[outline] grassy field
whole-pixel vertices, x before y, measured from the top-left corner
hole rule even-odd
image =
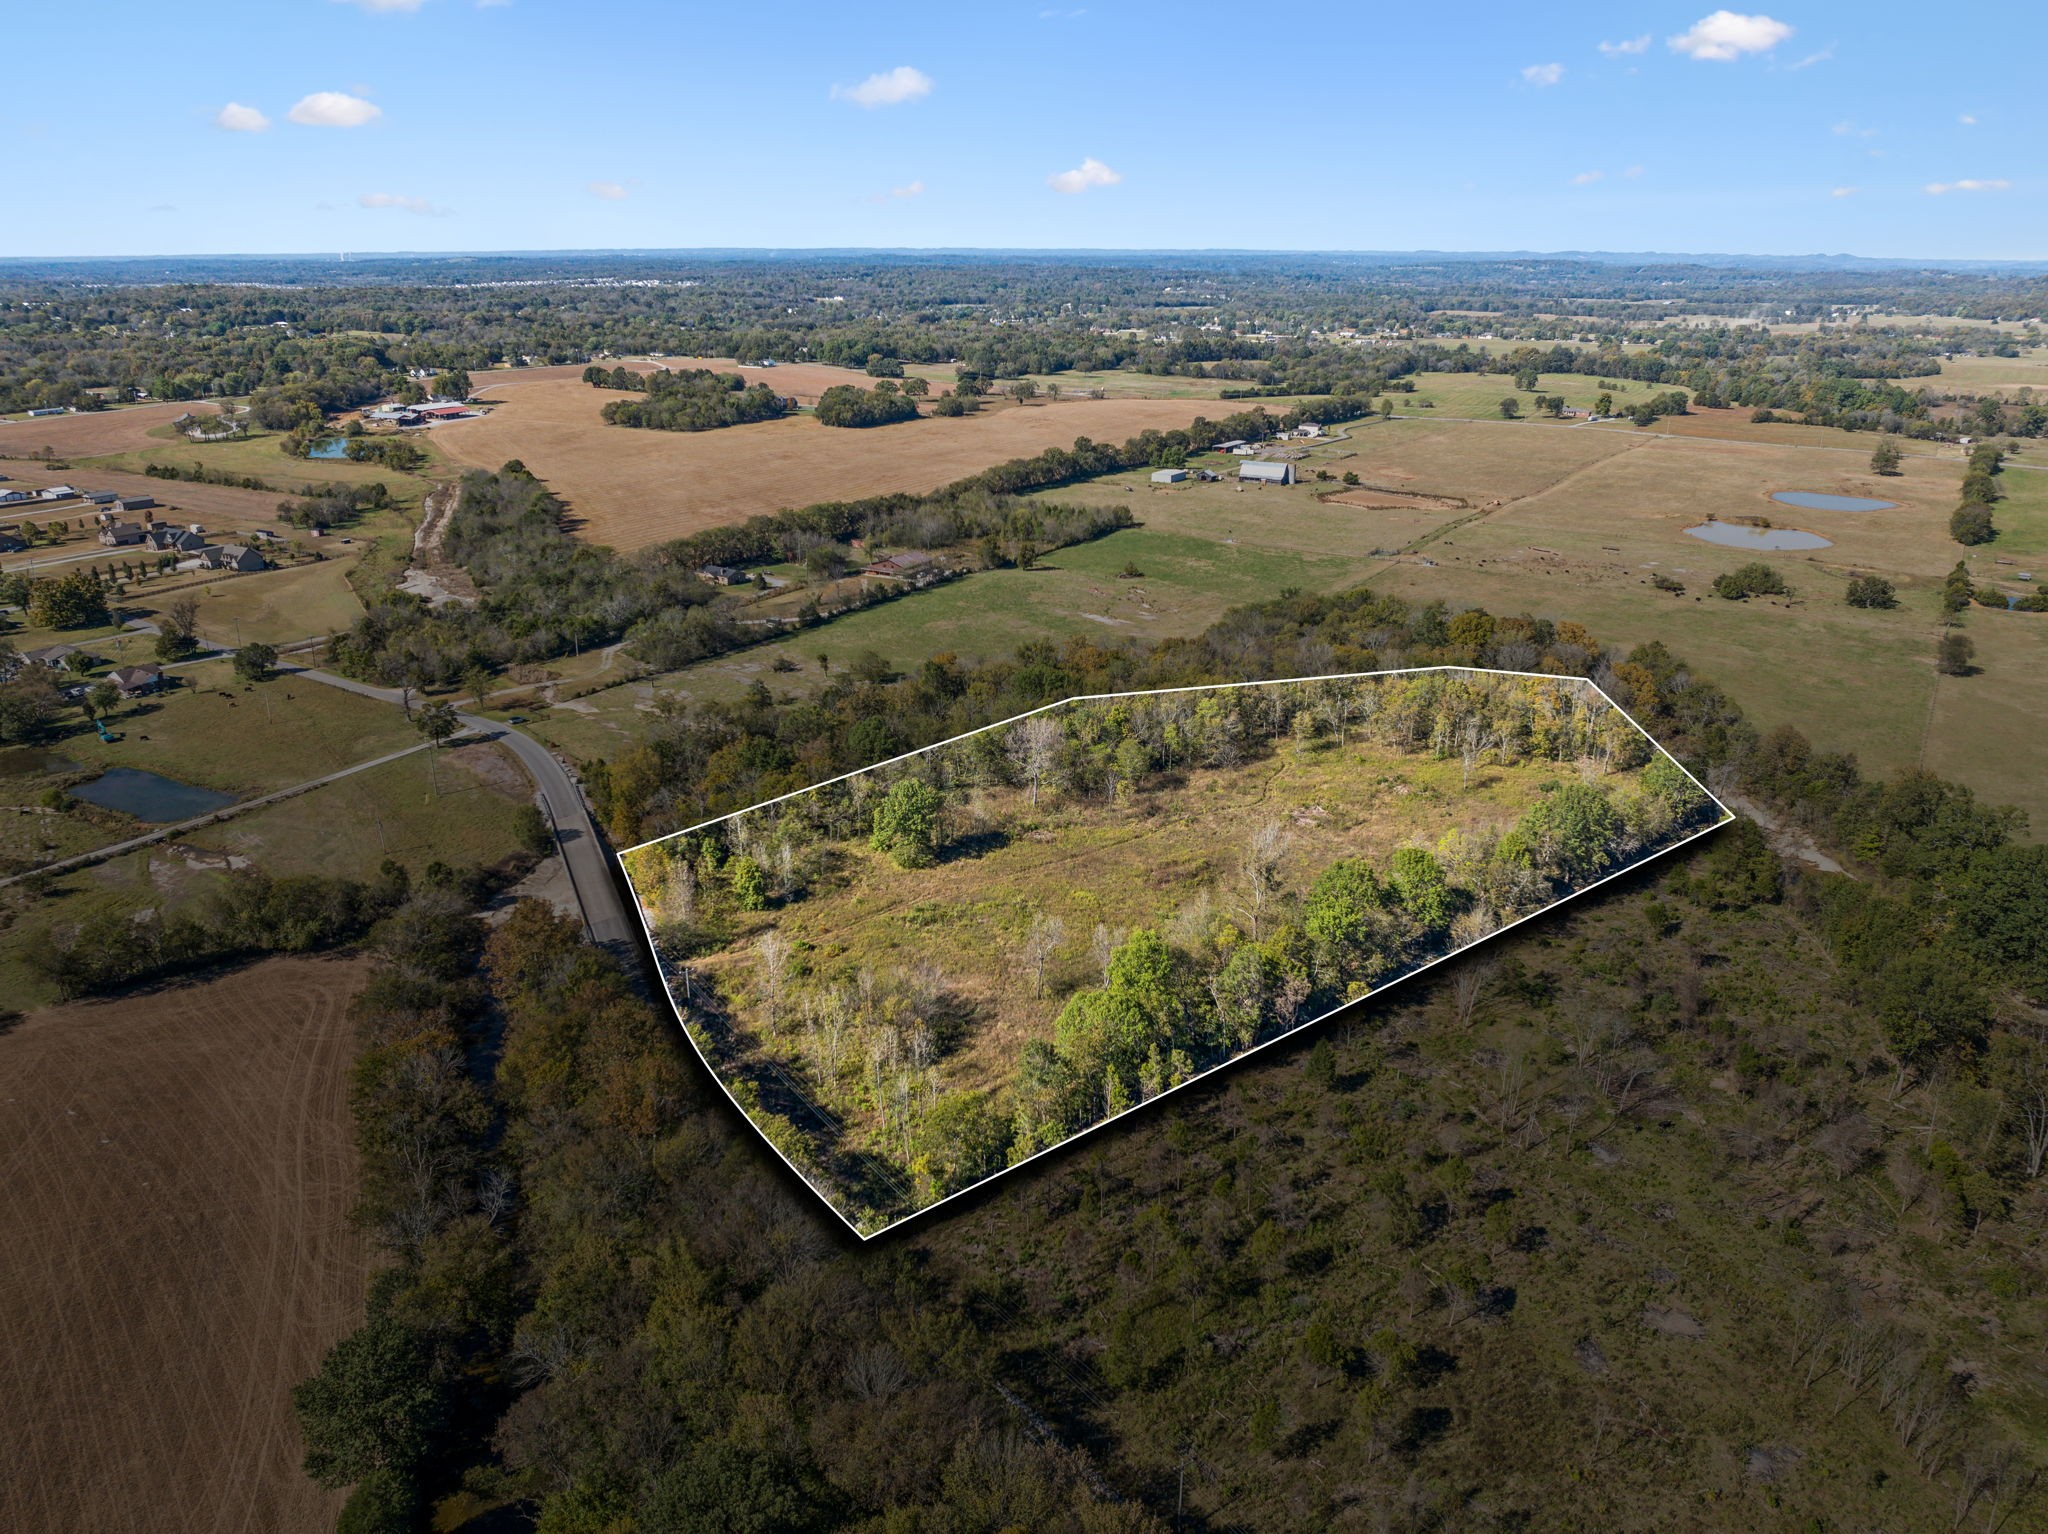
[[[55,999],[28,959],[46,931],[102,913],[206,912],[209,896],[233,869],[252,866],[274,875],[310,873],[366,879],[390,856],[418,872],[434,859],[454,866],[495,863],[518,850],[512,810],[531,795],[531,785],[515,761],[495,744],[474,744],[435,754],[419,753],[278,803],[96,865],[53,876],[34,887],[15,885],[0,891],[0,993],[19,1006],[46,1004]],[[105,833],[96,845],[121,838]]]
[[[1537,419],[1533,401],[1537,394],[1564,397],[1570,408],[1591,409],[1601,394],[1610,392],[1618,409],[1667,391],[1670,387],[1618,379],[1608,381],[1615,387],[1603,390],[1595,378],[1574,374],[1540,374],[1534,391],[1518,390],[1511,375],[1495,374],[1421,372],[1410,376],[1415,386],[1414,395],[1395,393],[1390,395],[1398,412],[1422,409],[1421,400],[1431,401],[1433,410],[1456,416],[1498,419],[1500,400],[1513,397],[1523,415]]]

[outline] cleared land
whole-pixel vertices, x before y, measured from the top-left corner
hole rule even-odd
[[[131,405],[110,410],[54,417],[0,421],[0,457],[27,457],[49,447],[61,458],[94,456],[147,446],[151,442],[153,430],[185,414],[203,415],[219,413],[219,401]]]
[[[435,428],[435,445],[462,463],[493,469],[517,457],[567,500],[587,540],[629,550],[787,507],[901,491],[926,491],[997,463],[1071,444],[1077,436],[1117,442],[1148,428],[1171,429],[1219,408],[1211,401],[1122,399],[994,408],[969,418],[929,418],[873,429],[829,429],[807,416],[694,433],[608,427],[601,422],[602,406],[622,394],[565,380],[519,386],[488,416]]]
[[[368,973],[362,961],[278,959],[168,992],[36,1012],[0,1042],[0,1328],[0,1438],[10,1446],[0,1482],[0,1527],[23,1530],[93,1530],[97,1534],[258,1534],[330,1528],[341,1499],[304,1478],[288,1392],[359,1316],[370,1254],[347,1218],[355,1172],[346,1090],[354,1040],[344,1009]]]

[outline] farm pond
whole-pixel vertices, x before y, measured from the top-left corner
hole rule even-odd
[[[1726,547],[1758,551],[1814,550],[1832,546],[1832,540],[1797,529],[1760,527],[1716,521],[1710,521],[1684,529],[1688,535],[1702,541]]]
[[[126,814],[148,823],[168,823],[204,815],[233,803],[236,796],[195,786],[144,769],[113,767],[93,779],[69,790],[73,797]]]
[[[1842,512],[1866,512],[1892,508],[1899,503],[1880,499],[1803,491],[1782,491],[1771,493],[1770,499],[1779,503],[1806,509]]]

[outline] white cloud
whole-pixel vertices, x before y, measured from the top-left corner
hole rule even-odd
[[[1838,199],[1847,198],[1856,195],[1859,189],[1853,186],[1838,186],[1831,190],[1830,197]]]
[[[1642,34],[1641,36],[1616,42],[1601,41],[1598,45],[1598,50],[1601,54],[1611,57],[1638,55],[1645,53],[1651,45],[1652,34]]]
[[[849,87],[834,85],[831,90],[832,99],[845,100],[866,109],[897,105],[921,99],[929,95],[935,86],[932,78],[912,66],[904,65],[888,71],[871,75],[856,85]]]
[[[1802,70],[1830,60],[1834,57],[1834,45],[1829,45],[1808,55],[1785,67],[1793,71]]]
[[[1565,72],[1564,66],[1560,63],[1553,62],[1526,66],[1521,72],[1523,79],[1529,84],[1541,87],[1555,86],[1560,82]]]
[[[1736,60],[1744,54],[1766,52],[1793,35],[1794,27],[1762,14],[1747,15],[1720,9],[1695,23],[1688,31],[1668,39],[1669,47],[1699,60],[1724,62]]]
[[[1605,174],[1602,170],[1591,170],[1576,174],[1570,178],[1569,184],[1575,186],[1589,185],[1604,180]]]
[[[1958,123],[1965,126],[1973,126],[1977,125],[1978,120],[1975,114],[1966,113],[1958,115]]]
[[[609,201],[620,201],[628,198],[629,190],[625,184],[611,181],[596,180],[588,183],[586,189],[592,196]]]
[[[1923,190],[1930,195],[1943,195],[1953,192],[1990,192],[2008,190],[2011,184],[2008,180],[1967,178],[1947,183],[1929,183]]]
[[[1093,187],[1114,185],[1122,182],[1122,175],[1094,157],[1086,157],[1078,167],[1048,176],[1048,185],[1058,192],[1069,195],[1079,194]]]
[[[358,199],[359,206],[368,209],[394,209],[425,216],[438,216],[448,211],[431,203],[425,199],[384,192],[362,194]]]
[[[227,131],[253,133],[267,131],[271,125],[270,119],[258,109],[231,101],[221,108],[214,118],[216,126]]]
[[[889,194],[891,198],[901,200],[914,198],[922,195],[926,189],[925,185],[920,178],[904,185],[891,188]]]
[[[1628,179],[1638,179],[1644,174],[1644,166],[1637,164],[1629,167],[1622,172],[1623,176]]]
[[[287,115],[293,123],[311,126],[353,128],[372,122],[381,116],[381,109],[361,97],[335,91],[323,91],[308,95],[295,104]]]

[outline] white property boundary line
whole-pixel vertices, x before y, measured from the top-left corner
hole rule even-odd
[[[1070,696],[1011,717],[629,847],[616,854],[633,899],[632,903],[680,1029],[701,1063],[748,1126],[856,1237],[865,1242],[876,1240],[1043,1157],[1059,1152],[1088,1136],[1343,1013],[1362,1006],[1436,966],[1463,955],[1698,840],[1738,818],[1695,775],[1589,677],[1440,664],[1432,666]],[[864,1232],[759,1128],[690,1031],[659,961],[661,952],[624,858],[636,852],[934,751],[1075,703],[1426,674],[1436,672],[1518,677],[1587,686],[1645,738],[1654,751],[1668,758],[1721,814],[1715,822],[1453,950],[1416,967],[1379,988],[1300,1023],[1130,1107],[1072,1132],[1065,1138],[871,1232]]]

